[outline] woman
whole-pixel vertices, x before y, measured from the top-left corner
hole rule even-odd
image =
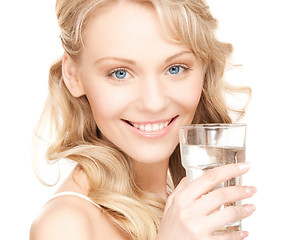
[[[41,214],[32,225],[31,240],[72,239],[158,239],[243,239],[248,236],[247,232],[234,232],[215,235],[215,231],[227,223],[248,217],[255,209],[254,205],[231,207],[213,213],[222,204],[251,197],[257,190],[253,187],[235,187],[219,189],[206,194],[214,185],[231,178],[244,174],[249,170],[249,164],[230,165],[211,170],[188,185],[183,177],[185,173],[180,162],[178,143],[178,126],[184,124],[210,122],[232,122],[223,95],[227,87],[222,78],[227,59],[232,51],[231,45],[219,42],[214,35],[216,20],[212,17],[206,4],[202,1],[161,0],[139,1],[57,0],[56,10],[61,32],[61,39],[65,52],[63,57],[51,67],[49,81],[50,91],[42,121],[49,119],[54,131],[54,140],[47,152],[50,161],[66,158],[77,161],[77,167],[61,186],[54,197],[45,205]],[[167,181],[170,174],[172,181]]]

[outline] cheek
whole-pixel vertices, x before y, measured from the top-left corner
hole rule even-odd
[[[110,101],[109,100],[107,94],[104,94],[103,91],[97,90],[94,89],[96,88],[89,88],[91,89],[86,89],[86,95],[90,104],[93,115],[96,120],[99,118],[109,118],[112,114],[111,108],[112,110],[113,108],[108,104],[112,102]]]
[[[128,104],[128,97],[120,92],[116,91],[112,88],[111,89],[106,86],[100,84],[98,85],[87,86],[85,90],[87,97],[91,107],[92,112],[96,121],[97,125],[101,124],[101,121],[117,118],[124,109]]]
[[[188,114],[188,112],[194,115],[200,99],[202,91],[202,84],[199,80],[199,82],[192,82],[192,84],[189,84],[180,88],[177,88],[177,90],[175,93],[177,97],[178,101],[185,110]]]
[[[195,111],[199,103],[199,102],[201,95],[201,90],[197,89],[193,91],[189,91],[187,94],[186,93],[184,97],[186,106],[187,106],[187,108],[192,110]]]

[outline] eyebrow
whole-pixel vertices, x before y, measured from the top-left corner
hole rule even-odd
[[[167,58],[165,61],[167,63],[180,56],[187,54],[193,54],[193,52],[191,51],[184,51],[179,53],[178,53],[172,56]]]
[[[95,64],[98,64],[103,61],[109,60],[113,60],[123,62],[125,62],[132,65],[136,65],[136,62],[135,61],[123,58],[115,57],[103,57],[105,58],[101,58],[96,61],[95,60]]]
[[[131,65],[136,65],[136,62],[132,60],[118,57],[103,57],[105,58],[101,58],[96,61],[95,60],[95,65],[98,64],[103,61],[112,60],[123,62],[127,63]],[[191,51],[183,51],[169,57],[165,60],[165,63],[167,63],[180,56],[187,54],[193,54],[193,52]]]

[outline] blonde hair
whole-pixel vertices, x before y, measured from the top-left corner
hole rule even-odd
[[[79,167],[85,171],[89,179],[90,185],[89,197],[103,208],[117,226],[123,229],[129,239],[155,239],[161,220],[165,204],[163,200],[150,193],[145,192],[138,188],[135,182],[132,162],[127,155],[115,146],[100,139],[100,132],[92,115],[86,96],[76,98],[71,95],[64,83],[62,75],[62,60],[60,59],[50,68],[49,83],[49,94],[40,123],[49,121],[54,137],[53,141],[47,151],[47,157],[49,161],[56,161],[63,158],[70,159],[78,163]],[[223,94],[228,90],[234,91],[222,80],[227,61],[232,51],[231,44],[219,42],[216,38],[214,32],[217,26],[217,22],[212,16],[208,7],[204,1],[200,0],[189,1],[185,0],[142,0],[136,2],[152,4],[158,15],[167,34],[172,40],[190,47],[202,59],[204,68],[203,73],[204,82],[201,99],[194,117],[193,123],[212,123],[219,122],[228,123],[232,122],[227,105]],[[65,52],[75,59],[83,50],[83,33],[92,12],[102,7],[120,1],[98,0],[57,0],[56,9],[58,21],[61,31],[60,37]],[[185,173],[180,161],[179,146],[171,156],[169,166],[174,185],[176,186]],[[238,111],[240,117],[244,114],[245,110],[243,109]]]

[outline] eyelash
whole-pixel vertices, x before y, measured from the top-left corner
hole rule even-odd
[[[171,65],[168,67],[166,72],[169,72],[167,71],[173,67],[178,67],[183,68],[184,73],[186,71],[192,70],[191,69],[191,68],[185,64],[175,64]]]
[[[121,81],[124,79],[119,79],[113,76],[114,73],[120,71],[124,71],[128,74],[130,75],[130,73],[129,73],[127,68],[121,67],[122,68],[117,68],[113,69],[109,72],[106,75],[106,77],[114,79],[117,81]],[[185,64],[172,64],[174,65],[170,65],[167,69],[166,73],[169,72],[167,71],[173,67],[178,67],[183,68],[184,73],[186,71],[192,70],[191,69],[191,68]],[[172,75],[171,73],[170,75]],[[175,75],[177,75],[176,73]]]
[[[119,81],[122,81],[120,80],[119,79],[114,77],[113,74],[116,72],[120,71],[124,71],[128,73],[129,74],[127,69],[122,67],[123,68],[117,68],[113,69],[109,72],[107,73],[106,77],[110,78],[114,78]]]

